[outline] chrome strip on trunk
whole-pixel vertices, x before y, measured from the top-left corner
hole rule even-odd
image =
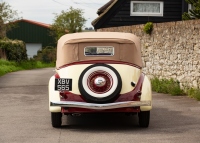
[[[68,107],[74,107],[79,108],[92,109],[99,110],[112,109],[128,107],[146,106],[151,106],[151,101],[129,101],[121,102],[111,103],[101,104],[89,103],[81,102],[65,101],[59,101],[55,102],[50,102],[50,106]]]

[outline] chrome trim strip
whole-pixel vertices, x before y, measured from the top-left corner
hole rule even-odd
[[[56,102],[50,102],[50,106],[68,107],[73,107],[80,108],[91,109],[100,110],[111,109],[122,108],[129,107],[146,106],[151,106],[151,101],[129,101],[121,102],[111,103],[101,104],[89,103],[81,102],[65,101],[58,101]]]

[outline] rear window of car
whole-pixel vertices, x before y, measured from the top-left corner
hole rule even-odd
[[[84,48],[84,55],[87,56],[114,56],[114,47],[112,46],[88,46]]]

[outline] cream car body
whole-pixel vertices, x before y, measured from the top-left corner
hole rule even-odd
[[[150,111],[152,108],[152,102],[151,85],[149,79],[142,72],[142,67],[140,47],[140,41],[135,35],[127,33],[99,32],[92,33],[83,33],[69,34],[64,36],[58,41],[57,54],[56,73],[49,79],[49,109],[52,115],[52,124],[54,127],[58,127],[62,124],[60,120],[62,114],[84,113],[102,112],[123,112],[138,113],[140,119],[139,124],[143,127],[148,127]],[[71,79],[71,85],[61,84],[62,79],[67,82]],[[86,53],[86,47],[87,51],[96,49],[95,53]],[[109,53],[101,53],[99,54],[96,52],[104,50]],[[63,90],[58,90],[59,87],[63,87]],[[70,86],[70,92],[68,89],[66,86]],[[98,83],[102,82],[106,82],[101,85]],[[61,85],[58,85],[59,79]],[[101,91],[105,89],[107,91]],[[112,97],[108,96],[112,95]]]

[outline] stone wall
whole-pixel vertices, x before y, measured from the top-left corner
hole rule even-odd
[[[125,26],[119,27],[99,29],[97,30],[100,31],[126,32],[136,34],[141,40],[141,44],[143,63],[144,68],[143,69],[144,73],[151,77],[168,78],[172,78],[179,81],[181,83],[181,87],[186,86],[200,88],[200,20],[191,20],[189,21],[182,21],[162,23],[154,23],[153,31],[151,35],[144,33],[143,30],[144,25]]]

